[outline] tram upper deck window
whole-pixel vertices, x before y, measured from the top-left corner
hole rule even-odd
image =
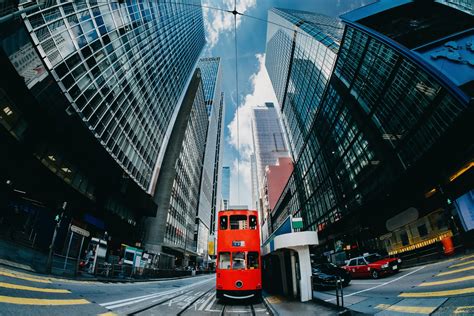
[[[230,218],[230,229],[234,230],[247,229],[247,216],[245,215],[231,215]]]
[[[255,215],[251,215],[250,217],[249,215],[249,225],[250,229],[256,229],[257,227],[257,217]]]
[[[230,252],[220,252],[219,255],[219,269],[230,269],[231,265],[230,256]]]
[[[227,229],[228,225],[227,216],[221,216],[220,219],[220,229],[224,230]]]

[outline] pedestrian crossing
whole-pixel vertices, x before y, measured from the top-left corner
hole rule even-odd
[[[441,280],[436,280],[422,283],[417,286],[416,291],[410,292],[404,292],[399,295],[399,297],[412,297],[410,298],[418,297],[422,298],[431,297],[443,297],[450,296],[474,294],[474,276],[471,271],[474,270],[474,260],[470,260],[474,255],[470,255],[459,258],[453,260],[454,264],[449,265],[445,270],[435,275],[434,278],[444,278]],[[433,291],[418,291],[418,288],[426,288],[428,287],[432,287]],[[456,288],[452,288],[446,289],[441,287],[446,285],[458,287]]]
[[[387,306],[380,304],[375,308],[386,312],[395,314],[399,313],[422,314],[426,315],[435,314],[468,314],[474,310],[474,306],[464,303],[471,301],[474,294],[474,276],[471,271],[474,270],[474,255],[470,255],[459,258],[451,259],[451,264],[447,267],[435,274],[431,280],[422,282],[409,291],[403,292],[398,295],[402,300],[398,304]],[[418,306],[415,304],[423,304]]]

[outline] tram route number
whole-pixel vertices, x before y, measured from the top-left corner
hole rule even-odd
[[[235,247],[245,247],[245,241],[232,241],[232,246]]]

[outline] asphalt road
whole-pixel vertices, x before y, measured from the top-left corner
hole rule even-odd
[[[124,315],[128,314],[137,315],[205,315],[216,314],[243,315],[269,315],[262,302],[246,301],[235,303],[215,299],[215,275],[206,275],[189,278],[147,282],[125,283],[105,283],[93,281],[73,281],[46,277],[5,268],[0,268],[0,315]]]
[[[427,315],[474,315],[474,255],[467,255],[431,264],[405,269],[394,275],[378,279],[353,279],[350,285],[344,288],[344,305],[353,310],[363,313],[381,315],[404,315],[408,314]],[[336,304],[335,289],[325,291],[314,291],[314,296],[327,302]]]

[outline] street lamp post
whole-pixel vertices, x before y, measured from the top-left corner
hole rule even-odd
[[[49,252],[46,267],[48,273],[51,273],[52,268],[52,264],[53,250],[59,227],[60,229],[61,224],[64,214],[67,204],[67,202],[63,202],[61,214],[57,214],[55,218],[55,219],[57,223],[55,226],[51,243],[49,247]]]

